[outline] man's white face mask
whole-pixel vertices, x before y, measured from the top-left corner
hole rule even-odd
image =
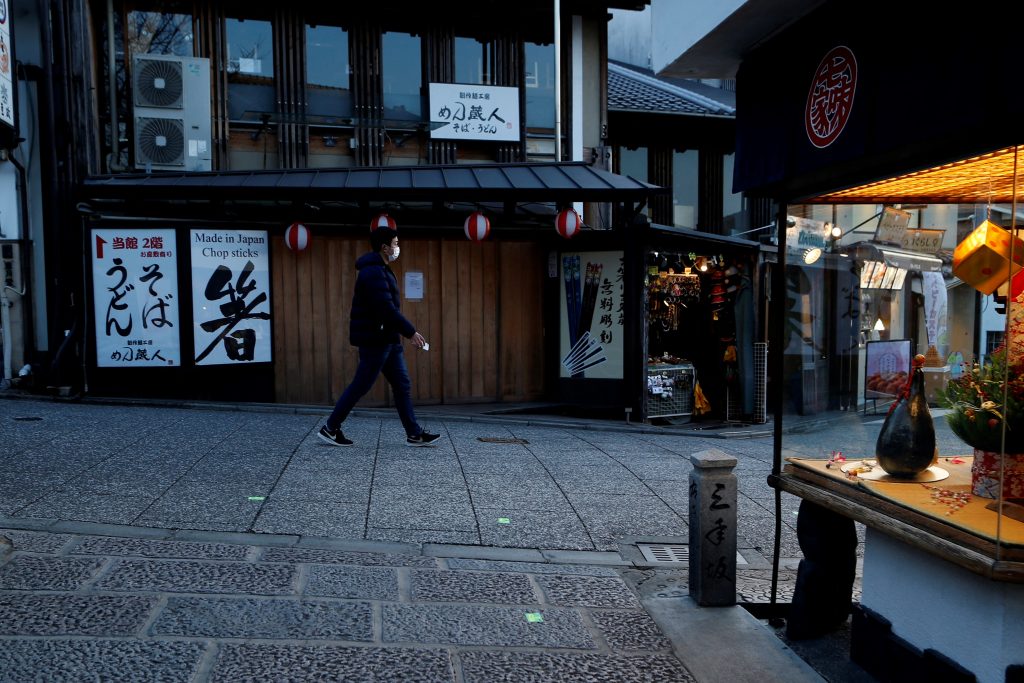
[[[394,246],[390,247],[390,251],[388,257],[389,262],[394,262],[399,258],[400,252],[400,246]]]

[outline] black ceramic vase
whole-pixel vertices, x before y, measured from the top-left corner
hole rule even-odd
[[[885,472],[895,477],[912,478],[929,467],[935,459],[936,442],[934,425],[925,396],[923,367],[924,355],[915,356],[909,393],[900,397],[897,403],[887,416],[878,437],[876,444],[876,456],[878,463]]]

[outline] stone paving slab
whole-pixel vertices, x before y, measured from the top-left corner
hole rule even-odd
[[[158,601],[152,597],[83,595],[29,595],[14,593],[0,593],[0,634],[8,635],[52,636],[56,635],[135,636]],[[5,676],[0,666],[0,681]]]
[[[560,548],[575,550],[593,550],[594,546],[591,537],[575,515],[568,515],[564,512],[501,508],[478,508],[476,512],[479,520],[481,540],[485,545],[528,548],[550,548],[556,541]],[[502,522],[506,518],[508,523]]]
[[[73,555],[105,555],[159,558],[227,560],[228,559],[245,560],[250,549],[244,546],[222,543],[206,543],[106,537],[86,537],[74,544],[69,553]]]
[[[463,645],[477,645],[493,647],[536,647],[593,649],[597,647],[579,612],[569,608],[523,608],[479,605],[383,604],[383,639],[384,643],[423,643]],[[527,612],[542,614],[543,622],[528,622],[526,616]]]
[[[398,570],[391,567],[363,567],[336,565],[312,565],[308,567],[304,594],[308,596],[353,599],[396,601],[400,599],[398,576]]]
[[[112,591],[155,591],[201,593],[245,593],[261,595],[285,595],[294,593],[294,568],[288,565],[185,561],[117,560],[109,572],[94,585],[98,589]]]
[[[220,647],[210,680],[228,683],[259,680],[278,681],[312,680],[321,681],[401,681],[411,683],[454,683],[455,679],[448,653],[444,650],[323,646],[297,646],[250,644],[227,644]]]
[[[621,578],[559,575],[548,575],[535,577],[548,601],[552,604],[563,606],[608,607],[635,609],[640,607],[640,603]]]
[[[609,567],[565,564],[551,564],[539,562],[496,561],[490,560],[464,559],[452,558],[445,561],[449,568],[482,571],[513,572],[523,572],[535,574],[555,574],[601,576],[606,577],[617,577],[618,573]]]
[[[415,602],[455,602],[509,604],[536,604],[539,600],[528,577],[524,574],[505,572],[487,572],[428,570],[412,570],[410,574],[410,599]]]
[[[331,640],[373,642],[372,607],[369,602],[350,602],[341,606],[336,603],[293,599],[273,600],[247,598],[171,597],[150,630],[153,636],[224,638]]]
[[[437,568],[437,562],[434,558],[417,555],[366,551],[367,552],[351,552],[323,549],[291,548],[266,548],[260,557],[260,562],[272,562],[330,564],[339,564],[361,566],[418,567]]]
[[[138,682],[187,683],[192,681],[206,650],[205,643],[130,640],[75,639],[71,640],[4,640],[0,649],[0,671],[6,681],[51,681],[91,683],[97,681]]]
[[[662,655],[625,657],[616,655],[571,653],[557,654],[542,652],[507,652],[472,651],[459,654],[464,683],[492,683],[496,681],[515,681],[519,683],[549,683],[555,681],[614,681],[618,683],[687,683],[695,681],[673,656]]]
[[[106,523],[129,524],[153,503],[154,496],[130,496],[90,494],[78,490],[48,494],[18,510],[19,516],[23,516],[52,519],[73,519]]]
[[[318,500],[280,499],[274,498],[263,505],[252,525],[253,531],[260,533],[293,534],[325,537],[356,538],[362,537],[366,524],[366,504]]]
[[[0,590],[61,590],[70,591],[79,588],[94,575],[104,562],[98,559],[79,559],[44,556],[18,555],[0,567]]]
[[[15,549],[25,552],[50,553],[55,553],[67,545],[75,537],[68,535],[42,532],[0,528],[0,533],[10,539]]]

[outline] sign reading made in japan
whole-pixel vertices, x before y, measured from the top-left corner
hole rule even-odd
[[[520,140],[519,99],[519,88],[481,85],[429,83],[429,99],[431,126],[431,138],[436,139],[512,141]]]
[[[174,229],[93,229],[92,234],[92,269],[96,352],[98,367],[164,367],[181,365],[180,355],[178,291]]]
[[[193,229],[190,236],[192,275],[195,365],[234,364],[244,362],[268,362],[272,359],[271,346],[270,312],[269,245],[266,231],[241,230]]]

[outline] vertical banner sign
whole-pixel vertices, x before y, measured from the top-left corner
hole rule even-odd
[[[180,365],[180,334],[174,229],[135,230],[129,229],[93,229],[91,233],[94,313],[97,362],[98,367],[163,367]]]
[[[925,303],[925,312],[926,332],[930,346],[943,347],[948,343],[947,314],[947,292],[942,272],[923,272],[922,274]]]
[[[269,362],[272,358],[270,320],[269,246],[267,231],[247,230],[192,229],[190,237],[191,250],[195,365],[233,364],[247,362]]]
[[[561,356],[560,377],[619,379],[623,377],[624,296],[623,273],[623,251],[612,252],[593,252],[563,253],[561,259],[560,297],[561,319],[560,342]]]

